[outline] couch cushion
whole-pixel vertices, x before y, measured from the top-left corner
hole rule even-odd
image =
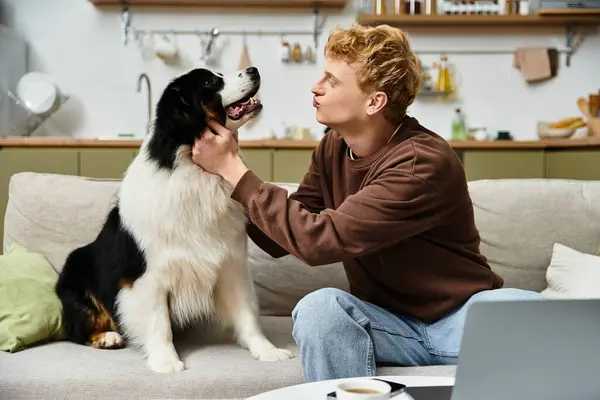
[[[343,265],[339,263],[315,267],[308,266],[293,255],[289,255],[275,260],[249,240],[248,246],[249,250],[248,261],[260,302],[261,314],[270,315],[289,316],[300,299],[309,293],[324,287],[334,287],[348,292],[348,282]]]
[[[600,298],[600,256],[579,252],[569,247],[555,242],[550,264],[547,270],[546,276],[548,287],[540,293],[550,298]]]
[[[540,291],[546,287],[546,270],[550,262],[554,243],[558,242],[584,253],[595,253],[600,245],[600,181],[551,180],[547,179],[509,179],[507,180],[485,180],[469,182],[469,187],[475,210],[476,223],[481,235],[481,251],[487,257],[491,267],[505,279],[505,286]]]
[[[5,228],[4,247],[5,251],[11,243],[17,242],[34,251],[44,254],[56,270],[60,271],[69,252],[93,240],[99,231],[109,210],[116,202],[120,181],[61,175],[24,172],[16,174],[10,179],[9,198],[5,218]],[[294,306],[304,295],[323,287],[333,287],[348,291],[346,275],[341,263],[317,268],[311,267],[291,255],[275,260],[249,240],[249,267],[255,283],[262,315],[290,315]],[[281,183],[279,185],[290,191],[295,191],[298,185]]]
[[[64,175],[23,172],[12,176],[9,185],[9,198],[5,215],[4,250],[12,243],[19,243],[32,251],[38,252],[44,255],[59,273],[69,252],[77,247],[87,244],[95,238],[110,209],[116,203],[119,180],[104,180]]]
[[[14,352],[33,346],[42,342],[63,338],[62,306],[54,291],[55,285],[58,277],[56,272],[41,254],[32,252],[15,242],[4,255],[0,255],[0,350]]]
[[[248,351],[237,346],[221,334],[215,334],[213,329],[191,332],[175,339],[176,347],[187,369],[178,374],[156,374],[149,371],[140,352],[134,349],[106,350],[94,349],[65,342],[52,343],[12,354],[0,354],[0,393],[10,393],[11,400],[26,399],[93,398],[100,397],[110,399],[153,398],[190,398],[199,399],[244,398],[269,390],[304,382],[298,351],[291,335],[292,322],[290,317],[263,317],[261,321],[266,335],[277,346],[291,350],[296,357],[290,360],[275,362],[263,362],[253,359]],[[452,365],[415,368],[386,367],[377,369],[378,375],[421,375],[454,376],[455,369]]]

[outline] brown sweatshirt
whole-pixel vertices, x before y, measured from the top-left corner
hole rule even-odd
[[[247,231],[254,242],[273,257],[280,257],[290,253],[312,266],[343,261],[352,294],[364,301],[430,322],[437,320],[458,307],[476,292],[502,287],[504,280],[491,270],[479,249],[480,237],[474,221],[474,214],[463,167],[446,140],[421,126],[415,118],[407,117],[401,128],[388,144],[374,154],[354,160],[348,156],[348,148],[341,136],[331,129],[314,151],[309,169],[297,191],[288,197],[285,189],[263,181],[250,170],[244,175],[231,196],[246,207],[251,222]]]

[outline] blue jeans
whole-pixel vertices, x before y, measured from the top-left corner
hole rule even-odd
[[[493,301],[523,299],[539,299],[544,297],[536,292],[507,288],[485,291],[475,294],[462,306],[436,322],[428,324],[408,316],[393,312],[360,300],[352,295],[339,289],[325,288],[308,294],[298,303],[292,313],[293,321],[293,337],[300,349],[302,366],[306,380],[313,381],[362,376],[376,376],[376,365],[420,366],[435,365],[453,365],[457,363],[463,327],[468,306],[476,301]]]

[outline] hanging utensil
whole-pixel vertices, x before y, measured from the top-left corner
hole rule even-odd
[[[313,63],[315,62],[312,46],[308,45],[305,51],[304,58],[307,61],[311,63]]]
[[[203,61],[207,61],[210,59],[211,51],[213,45],[216,38],[219,34],[220,33],[218,28],[213,28],[211,31],[208,41],[206,43],[202,40],[201,39],[201,44],[203,47],[203,54],[202,54],[200,59]]]
[[[240,57],[238,68],[239,69],[244,69],[249,67],[252,66],[250,61],[248,52],[247,41],[245,31],[242,36],[242,51]]]
[[[292,48],[292,59],[296,62],[298,63],[302,61],[303,56],[302,53],[302,49],[299,43],[295,43]]]
[[[287,63],[291,60],[292,50],[290,44],[286,39],[285,41],[282,37],[280,53],[280,57],[281,61]]]
[[[238,67],[239,71],[253,66],[250,60],[245,31],[242,34],[242,50],[240,56]],[[246,124],[250,124],[256,121],[260,115],[250,121]],[[259,100],[258,93],[252,97],[257,100]]]
[[[219,29],[217,28],[213,28],[207,45],[205,49],[205,53],[208,57],[210,55],[211,49],[215,39],[219,34]]]
[[[126,5],[122,10],[122,16],[121,21],[122,29],[123,45],[127,47],[128,43],[129,35],[131,27],[131,16],[129,10],[129,9]]]

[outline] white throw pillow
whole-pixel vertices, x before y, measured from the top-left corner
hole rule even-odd
[[[553,254],[546,275],[548,287],[540,293],[550,298],[600,298],[600,256],[583,253],[556,242],[553,247]]]

